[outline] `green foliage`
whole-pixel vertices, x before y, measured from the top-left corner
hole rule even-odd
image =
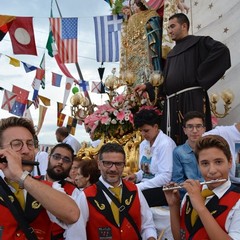
[[[112,14],[120,14],[122,10],[124,0],[116,0],[113,5],[112,12]]]

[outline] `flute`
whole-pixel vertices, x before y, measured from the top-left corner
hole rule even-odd
[[[38,166],[39,164],[39,162],[32,161],[28,160],[22,160],[22,165],[23,165]],[[7,161],[6,157],[2,157],[1,159],[0,157],[0,163],[7,163]]]
[[[171,186],[173,187],[169,186],[170,187],[166,186],[163,186],[163,191],[173,190],[177,189],[181,189],[184,188],[182,184],[178,184],[177,186]],[[226,179],[217,179],[208,181],[200,182],[200,185],[215,183],[220,182],[224,182],[228,180]]]

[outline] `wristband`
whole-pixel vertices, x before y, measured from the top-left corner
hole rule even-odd
[[[31,175],[30,174],[29,172],[25,170],[22,174],[18,183],[19,183],[19,188],[24,189],[24,182],[27,177]]]

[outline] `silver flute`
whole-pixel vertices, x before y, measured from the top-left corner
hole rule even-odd
[[[173,190],[176,189],[180,189],[184,188],[182,184],[183,183],[179,184],[176,186],[163,186],[163,191]],[[208,181],[200,182],[200,185],[215,183],[220,182],[224,182],[228,180],[226,179],[217,179]]]

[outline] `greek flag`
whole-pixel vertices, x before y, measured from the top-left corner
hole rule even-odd
[[[106,16],[100,16],[94,17],[95,32],[96,44],[96,49],[97,61],[100,62],[118,62],[119,60],[121,32],[122,18],[122,16],[116,15],[110,15]]]

